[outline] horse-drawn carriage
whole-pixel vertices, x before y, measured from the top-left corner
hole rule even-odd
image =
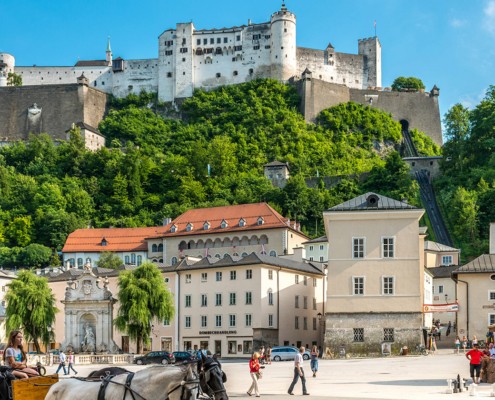
[[[201,395],[209,399],[220,400],[229,400],[223,383],[226,381],[226,377],[217,361],[212,358],[201,357],[198,362],[176,366],[166,366],[158,365],[146,368],[134,373],[118,367],[110,367],[95,371],[87,378],[73,378],[58,380],[58,375],[39,376],[27,379],[12,380],[11,390],[5,400],[80,400],[121,399],[152,400],[165,398],[171,400],[195,400]]]

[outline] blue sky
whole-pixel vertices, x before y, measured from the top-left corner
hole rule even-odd
[[[495,83],[495,0],[286,0],[286,7],[297,15],[297,46],[324,49],[330,41],[338,52],[357,53],[357,39],[374,36],[374,20],[382,46],[383,86],[389,86],[397,76],[415,76],[421,78],[429,90],[435,83],[440,89],[440,109],[442,116],[457,102],[473,108],[482,98],[488,86]],[[110,37],[114,57],[120,56],[126,59],[157,58],[157,38],[164,30],[175,27],[176,22],[192,21],[197,29],[220,28],[246,24],[249,18],[255,23],[268,21],[272,12],[280,8],[282,0],[250,0],[246,1],[220,0],[190,0],[186,1],[152,0],[131,1],[127,0],[19,0],[15,1],[3,0],[0,36],[0,51],[14,55],[17,65],[72,65],[79,59],[104,59],[107,37]]]

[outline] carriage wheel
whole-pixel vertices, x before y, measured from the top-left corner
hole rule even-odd
[[[44,366],[40,366],[39,368],[38,366],[38,371],[39,375],[43,376],[46,375],[46,368]]]

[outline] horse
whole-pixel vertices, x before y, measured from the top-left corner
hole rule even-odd
[[[203,352],[199,352],[199,358],[198,356],[197,366],[199,374],[200,386],[201,394],[211,399],[218,400],[229,400],[224,384],[227,380],[226,374],[222,371],[220,362],[216,359],[211,357],[206,357]]]
[[[118,367],[106,367],[99,370],[92,371],[88,376],[86,379],[89,380],[96,380],[98,381],[108,376],[109,375],[114,376],[122,374],[128,374],[132,372],[124,368]]]
[[[126,373],[114,376],[109,375],[101,381],[87,380],[80,378],[65,379],[53,385],[44,400],[83,400],[87,399],[124,400],[130,399],[139,400],[197,400],[199,389],[199,380],[196,372],[192,365],[187,365],[175,367],[156,365],[141,370],[135,373]]]

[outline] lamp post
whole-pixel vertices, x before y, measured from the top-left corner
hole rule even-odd
[[[319,339],[321,346],[321,347],[323,353],[324,343],[324,336],[325,332],[323,328],[323,334],[322,332],[322,325],[324,329],[325,324],[325,320],[322,321],[323,314],[320,311],[319,313],[318,311],[317,316],[319,327],[319,331],[318,329],[319,335]],[[323,354],[320,355],[323,356]]]

